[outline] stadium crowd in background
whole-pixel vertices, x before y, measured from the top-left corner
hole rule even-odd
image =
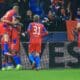
[[[77,14],[77,8],[79,11],[80,5],[79,6],[80,1],[78,0],[44,0],[46,1],[42,0],[3,0],[0,2],[0,8],[1,6],[0,13],[0,17],[2,17],[6,11],[10,9],[14,3],[18,3],[19,8],[20,6],[19,12],[22,18],[21,21],[24,25],[23,31],[24,30],[26,29],[25,26],[26,28],[25,24],[29,23],[29,20],[27,19],[28,20],[24,19],[28,16],[26,16],[26,12],[30,12],[31,10],[31,13],[32,15],[37,14],[41,16],[41,20],[44,21],[42,20],[48,19],[48,13],[52,12],[51,13],[54,18],[55,23],[56,21],[56,26],[53,21],[51,21],[55,27],[55,29],[53,26],[53,28],[47,24],[45,24],[49,26],[46,26],[49,28],[46,28],[50,30],[48,31],[56,31],[54,30],[59,31],[66,31],[66,28],[64,27],[65,25],[65,20],[75,20],[76,17],[78,17]],[[50,22],[50,20],[48,20],[50,25],[51,25]],[[24,22],[28,21],[27,22],[27,23]],[[56,28],[58,27],[59,29]],[[7,3],[5,2],[7,1]],[[30,11],[28,11],[29,9]]]

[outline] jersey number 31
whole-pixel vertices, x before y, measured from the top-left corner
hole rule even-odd
[[[40,35],[40,27],[34,26],[34,30],[33,34]]]

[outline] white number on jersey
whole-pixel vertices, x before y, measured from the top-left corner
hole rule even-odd
[[[40,35],[40,27],[34,26],[34,30],[33,34]]]

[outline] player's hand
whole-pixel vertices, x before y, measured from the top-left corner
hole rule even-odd
[[[24,37],[25,37],[25,33],[20,34]]]

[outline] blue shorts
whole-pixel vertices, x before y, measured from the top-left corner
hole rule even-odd
[[[2,52],[4,55],[8,53],[9,51],[9,47],[8,43],[6,43],[3,45],[3,49]]]

